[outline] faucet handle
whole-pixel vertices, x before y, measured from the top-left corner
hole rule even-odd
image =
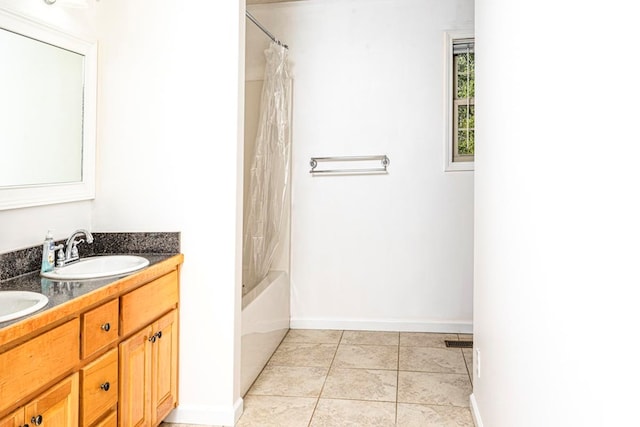
[[[80,239],[78,240],[74,240],[71,244],[71,258],[74,259],[79,257],[79,254],[78,250],[77,245],[85,241],[84,239]]]
[[[56,267],[60,267],[64,266],[65,260],[64,246],[63,244],[59,244],[59,245],[53,247],[54,251],[57,251],[56,256]]]

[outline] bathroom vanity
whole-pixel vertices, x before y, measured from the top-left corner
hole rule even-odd
[[[60,427],[117,426],[157,426],[178,403],[178,346],[179,280],[183,254],[148,257],[153,261],[147,268],[123,277],[77,282],[59,282],[43,279],[36,273],[3,284],[3,289],[20,287],[29,290],[39,289],[51,295],[49,305],[42,310],[29,316],[0,324],[0,427],[21,427],[43,425]]]

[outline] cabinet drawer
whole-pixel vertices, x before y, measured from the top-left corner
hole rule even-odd
[[[117,411],[112,411],[114,412],[109,413],[106,417],[99,421],[95,423],[92,427],[117,427]]]
[[[118,337],[119,317],[119,302],[117,298],[82,315],[82,328],[81,332],[82,342],[82,357],[85,358],[93,354],[108,345],[117,341]]]
[[[11,367],[6,373],[4,369],[0,376],[0,411],[12,405],[30,393],[68,372],[78,363],[80,354],[79,347],[79,319],[77,318],[42,334],[12,349],[0,354],[0,367]]]
[[[121,331],[122,335],[126,335],[139,329],[147,325],[160,316],[173,308],[177,306],[179,294],[178,287],[178,275],[175,270],[121,297],[120,306]]]
[[[106,411],[115,406],[117,402],[118,390],[118,353],[117,349],[113,349],[92,363],[81,369],[82,390],[81,397],[81,426],[88,426],[103,415]]]

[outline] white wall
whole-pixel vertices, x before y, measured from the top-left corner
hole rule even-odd
[[[443,172],[443,30],[473,28],[473,2],[469,0],[446,1],[430,0],[312,0],[303,2],[253,6],[249,9],[270,31],[290,47],[291,70],[294,81],[292,167],[292,327],[470,331],[472,318],[473,178],[472,172]],[[308,172],[310,156],[387,154],[391,161],[388,176],[311,177]],[[247,23],[247,79],[260,78],[263,51],[269,40],[251,24]]]
[[[481,351],[481,372],[474,375],[474,401],[481,425],[494,427],[563,426],[616,426],[637,424],[637,332],[640,319],[637,303],[640,210],[637,196],[640,179],[638,138],[628,126],[636,122],[639,86],[632,83],[637,54],[620,41],[636,39],[638,5],[622,0],[607,2],[532,2],[525,0],[476,0],[476,12],[478,125],[475,182],[475,279],[474,328],[476,348]]]
[[[89,9],[79,10],[46,5],[40,0],[30,1],[0,0],[0,6],[80,35],[99,38],[99,66],[97,179],[96,200],[0,212],[0,253],[42,243],[48,228],[54,230],[55,238],[63,238],[79,227],[103,231],[181,231],[185,262],[181,280],[180,407],[171,416],[174,421],[231,426],[241,409],[239,381],[240,236],[242,203],[242,150],[241,107],[244,60],[244,18],[239,1],[216,5],[206,1],[194,2],[188,7],[178,0],[163,2],[113,0],[98,2],[89,1]]]
[[[176,0],[159,3],[151,1],[108,0],[97,3],[100,65],[98,156],[99,160],[97,192],[94,214],[95,228],[104,231],[140,231],[153,230],[180,231],[185,259],[181,277],[180,376],[180,406],[169,419],[176,422],[232,425],[241,405],[239,382],[240,244],[241,219],[236,213],[242,211],[242,192],[241,109],[243,71],[244,19],[239,2],[196,1],[189,4]]]
[[[0,253],[8,252],[41,244],[46,234],[47,230],[51,229],[54,233],[54,239],[63,239],[67,237],[75,230],[79,228],[91,228],[91,201],[71,203],[0,211]],[[67,9],[49,6],[42,1],[32,1],[0,0],[0,7],[37,21],[77,35],[89,38],[95,37],[95,10],[91,8],[82,10],[74,9]]]

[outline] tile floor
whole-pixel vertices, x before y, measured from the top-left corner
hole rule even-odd
[[[452,334],[318,330],[290,330],[244,398],[244,412],[235,427],[344,427],[348,426],[455,427],[474,427],[469,407],[472,376],[472,349],[447,349],[443,340],[472,340],[472,335]],[[178,427],[183,425],[161,424],[167,427]]]
[[[474,426],[469,408],[469,396],[471,392],[472,350],[446,348],[444,339],[472,340],[472,335],[390,332],[315,330],[290,330],[262,372],[244,398],[244,413],[235,427],[254,427],[385,426],[455,427]]]

